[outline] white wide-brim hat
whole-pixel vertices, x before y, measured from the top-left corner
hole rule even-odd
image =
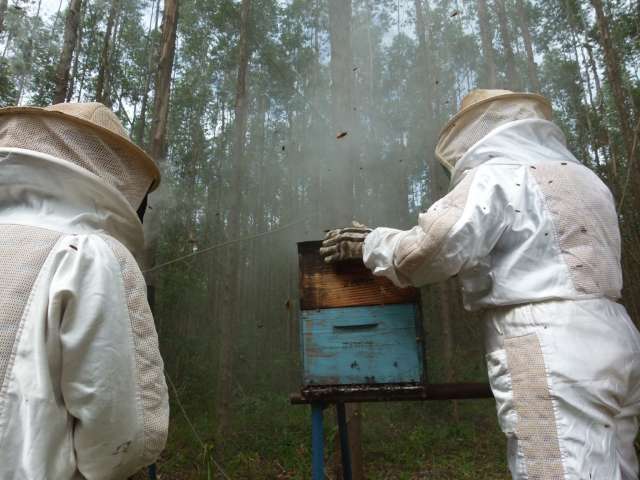
[[[505,123],[526,118],[541,118],[547,120],[552,120],[552,107],[549,101],[543,96],[535,93],[517,92],[495,89],[476,89],[467,94],[462,100],[460,109],[447,123],[441,131],[439,137],[435,152],[437,158],[450,172],[454,169],[457,162],[471,146],[484,137],[492,130]]]
[[[132,161],[143,166],[152,181],[149,191],[155,190],[160,182],[160,171],[154,161],[144,150],[133,143],[130,139],[127,132],[114,112],[104,105],[97,102],[89,103],[61,103],[45,107],[21,106],[13,106],[0,108],[0,116],[13,115],[23,115],[57,119],[72,123],[79,127],[86,128],[88,132],[92,133],[113,144],[117,145],[119,150],[124,150]]]

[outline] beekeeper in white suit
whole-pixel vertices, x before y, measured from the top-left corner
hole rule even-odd
[[[466,309],[486,309],[485,321],[488,374],[497,405],[499,422],[508,439],[509,467],[514,479],[562,480],[637,480],[638,464],[634,448],[640,402],[640,336],[618,299],[621,293],[620,238],[614,201],[605,184],[568,151],[561,130],[551,122],[552,109],[548,101],[539,95],[476,89],[463,100],[462,108],[442,130],[436,150],[437,159],[451,171],[451,191],[419,217],[419,225],[410,230],[351,228],[328,233],[322,252],[327,262],[363,256],[365,264],[377,275],[385,276],[399,286],[424,285],[459,275]]]
[[[23,107],[0,108],[0,479],[9,480],[123,479],[156,460],[166,441],[168,417],[168,397],[154,323],[146,298],[145,283],[134,256],[140,254],[144,242],[140,217],[145,197],[159,182],[159,172],[152,159],[130,141],[118,118],[102,104],[61,104],[43,109]]]

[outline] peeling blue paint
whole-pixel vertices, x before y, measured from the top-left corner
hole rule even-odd
[[[399,383],[419,382],[423,380],[423,356],[418,308],[415,304],[401,304],[397,305],[339,308],[302,311],[302,330],[304,377],[304,385],[327,385]]]

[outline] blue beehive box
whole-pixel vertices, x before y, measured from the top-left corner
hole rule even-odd
[[[301,306],[301,328],[303,364],[303,384],[305,388],[340,385],[422,384],[424,380],[424,347],[418,290],[412,288],[400,289],[384,278],[374,276],[361,262],[343,262],[329,265],[324,263],[319,255],[320,242],[306,242],[298,244],[300,272]]]

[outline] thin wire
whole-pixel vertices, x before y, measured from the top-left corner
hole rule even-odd
[[[250,236],[244,237],[237,239],[210,246],[191,253],[176,258],[155,266],[149,269],[143,271],[143,273],[149,273],[163,268],[170,265],[207,252],[233,244],[246,241],[251,240],[282,231],[307,220],[317,214],[317,213],[289,223],[275,229]]]
[[[190,427],[194,435],[200,444],[204,451],[206,447],[186,412],[181,402],[176,388],[168,373],[165,370],[165,375],[174,392],[175,399],[186,420]],[[224,478],[228,480],[231,480],[220,465],[215,459],[210,456],[210,459]]]

